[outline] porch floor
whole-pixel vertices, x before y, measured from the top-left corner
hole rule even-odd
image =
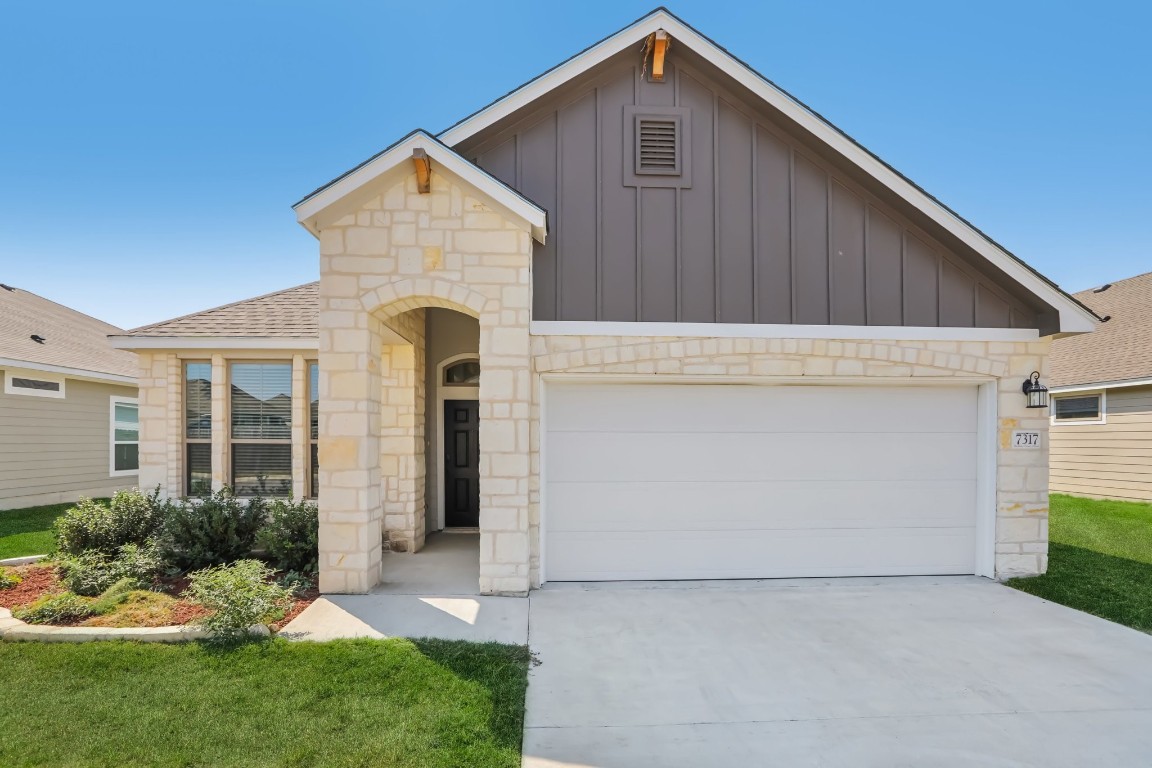
[[[366,595],[327,595],[317,600],[283,629],[280,635],[288,639],[320,641],[342,638],[424,637],[526,644],[528,625],[528,599],[479,595],[479,534],[437,533],[429,536],[423,549],[416,553],[386,553],[383,558],[383,582]]]

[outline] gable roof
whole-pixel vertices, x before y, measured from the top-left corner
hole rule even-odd
[[[313,348],[318,344],[319,282],[305,284],[122,332],[112,336],[112,343],[120,349],[145,348],[161,348],[167,346],[196,346],[194,340],[203,339],[205,348],[222,346],[218,340],[222,337],[253,340],[262,348]]]
[[[137,360],[135,354],[113,348],[108,339],[109,334],[123,332],[117,327],[22,289],[6,286],[0,289],[0,365],[43,370],[132,384],[137,379]],[[44,338],[43,343],[33,341],[33,335]]]
[[[1053,341],[1050,361],[1052,387],[1098,384],[1114,385],[1152,379],[1152,273],[1146,273],[1109,284],[1105,287],[1080,292],[1074,295],[1093,309],[1097,314],[1111,319],[1098,324],[1097,329],[1091,336],[1074,336]]]
[[[447,145],[456,146],[620,52],[628,49],[658,30],[668,32],[675,46],[685,46],[706,59],[741,85],[782,113],[814,137],[867,173],[909,205],[913,206],[1057,312],[1061,333],[1091,332],[1097,319],[1090,310],[1050,281],[797,99],[664,8],[660,7],[443,131],[437,136]]]
[[[547,226],[547,216],[544,210],[520,193],[461,156],[429,133],[417,129],[371,158],[307,195],[293,206],[300,223],[315,235],[319,232],[318,219],[370,184],[381,184],[393,176],[397,181],[412,172],[409,164],[414,149],[423,149],[432,161],[434,174],[446,172],[473,188],[504,212],[522,223],[540,243],[545,241]]]

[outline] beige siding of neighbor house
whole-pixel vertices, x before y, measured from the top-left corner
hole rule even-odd
[[[110,406],[112,396],[136,398],[136,387],[68,379],[65,385],[65,398],[55,398],[5,394],[2,384],[7,371],[0,371],[0,510],[47,504],[73,502],[84,496],[94,497],[109,496],[117,490],[137,485],[137,474],[110,477]]]
[[[1152,499],[1152,387],[1107,389],[1105,408],[1105,424],[1053,424],[1051,428],[1051,451],[1050,490],[1054,492],[1097,497],[1147,501]]]

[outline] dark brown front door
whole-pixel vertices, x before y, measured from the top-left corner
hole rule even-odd
[[[445,402],[444,416],[445,460],[445,527],[479,527],[478,438],[478,400],[449,400]]]

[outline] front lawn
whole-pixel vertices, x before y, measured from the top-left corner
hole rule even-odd
[[[519,767],[529,655],[524,647],[431,640],[390,639],[300,643],[277,640],[221,650],[199,644],[153,645],[108,642],[77,644],[0,642],[0,766],[294,766]]]
[[[52,524],[60,515],[76,505],[69,503],[0,511],[0,560],[30,555],[47,554],[55,549],[55,542],[52,532]]]
[[[1051,495],[1049,567],[1047,574],[1036,578],[1016,579],[1007,582],[1011,587],[1147,632],[1152,632],[1152,505],[1130,502],[1098,500],[1055,494]]]

